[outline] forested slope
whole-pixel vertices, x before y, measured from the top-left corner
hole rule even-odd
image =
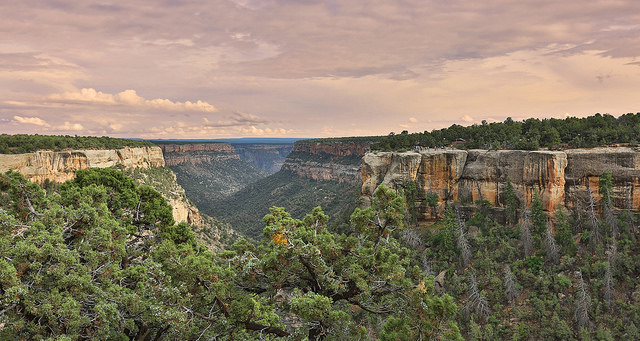
[[[614,209],[611,199],[612,174],[604,172],[598,189],[603,200],[591,199],[582,206],[569,211],[557,209],[554,216],[547,216],[538,195],[529,207],[518,206],[517,193],[510,184],[505,192],[507,204],[507,223],[503,225],[494,221],[489,214],[491,204],[485,201],[476,203],[475,213],[471,214],[458,203],[447,205],[443,220],[431,227],[413,228],[403,232],[401,240],[421,253],[423,271],[437,277],[443,291],[454,297],[460,310],[456,319],[466,340],[509,340],[635,340],[640,338],[640,256],[638,218],[637,211]]]
[[[79,170],[75,179],[46,191],[15,172],[0,174],[0,340],[22,339],[183,340],[219,339],[236,340],[280,339],[286,340],[407,339],[441,338],[461,340],[455,320],[456,308],[450,296],[433,295],[433,282],[412,264],[412,251],[400,245],[392,234],[403,229],[404,200],[382,186],[371,208],[354,212],[350,222],[357,233],[348,236],[331,233],[326,227],[328,217],[317,207],[302,220],[293,219],[282,208],[274,208],[265,219],[265,238],[257,246],[240,239],[230,250],[220,254],[211,253],[199,243],[186,223],[175,225],[170,208],[158,192],[147,186],[138,186],[135,181],[116,169]]]

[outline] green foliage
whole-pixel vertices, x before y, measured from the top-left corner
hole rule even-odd
[[[531,256],[526,258],[524,263],[532,274],[538,274],[542,268],[544,261],[541,257],[535,256]]]
[[[415,181],[404,181],[401,186],[404,197],[407,207],[407,222],[416,226],[418,225],[417,209],[416,204],[417,194],[418,194],[417,190],[417,186]],[[428,194],[427,199],[428,201]]]
[[[613,179],[611,171],[606,171],[601,174],[599,181],[599,193],[602,197],[603,205],[608,205],[606,206],[612,207],[613,185]]]
[[[510,179],[507,177],[504,191],[505,205],[507,213],[507,223],[514,225],[517,221],[517,217],[518,203],[517,199],[516,192]]]
[[[511,149],[534,150],[541,148],[555,149],[560,148],[585,148],[618,143],[637,143],[636,137],[640,131],[640,113],[629,113],[616,118],[608,114],[603,115],[599,114],[583,118],[569,117],[565,119],[541,119],[532,118],[522,121],[514,121],[509,117],[503,122],[497,122],[477,124],[465,127],[455,124],[447,128],[410,134],[406,132],[399,134],[391,133],[387,136],[379,137],[377,141],[371,145],[371,149],[384,151],[393,150],[409,150],[415,146],[419,146],[432,148],[450,146],[458,139],[465,139],[465,144],[456,144],[456,148],[475,149]]]
[[[533,230],[536,237],[541,236],[545,233],[548,218],[545,212],[539,192],[536,189],[531,205],[531,218]]]
[[[433,192],[428,192],[425,197],[425,201],[427,204],[432,210],[432,217],[433,215],[437,223],[438,220],[438,210],[437,210],[439,203],[439,197],[437,193]]]
[[[348,183],[341,183],[337,181],[317,181],[310,179],[301,178],[291,173],[282,171],[251,184],[224,200],[213,201],[204,206],[198,206],[201,210],[217,217],[229,223],[236,229],[251,239],[258,240],[262,237],[264,215],[269,213],[269,208],[275,206],[292,208],[287,211],[294,217],[301,218],[317,206],[322,206],[324,211],[330,216],[329,227],[340,232],[350,232],[349,216],[357,205],[361,189],[358,184]]]
[[[245,241],[236,242],[233,251],[215,255],[205,250],[185,223],[173,225],[159,194],[146,186],[139,186],[116,171],[93,170],[80,173],[77,179],[63,184],[58,192],[46,193],[19,174],[8,171],[0,179],[0,339],[98,339],[119,340],[182,339],[187,340],[220,338],[229,340],[266,339],[350,339],[354,337],[366,338],[369,333],[387,335],[384,328],[400,321],[408,327],[403,335],[411,340],[439,334],[446,339],[461,339],[454,318],[458,310],[450,296],[433,296],[433,282],[410,264],[410,251],[399,244],[392,232],[403,228],[404,200],[383,186],[377,190],[374,206],[355,213],[351,222],[359,233],[352,236],[334,234],[325,227],[329,219],[318,206],[301,220],[294,219],[283,209],[275,208],[264,218],[267,238],[257,246]],[[302,325],[295,330],[282,322],[286,319]],[[135,224],[139,231],[130,231],[131,224]],[[381,325],[369,324],[379,318]],[[276,242],[274,235],[283,237]]]
[[[58,151],[70,149],[120,149],[128,146],[130,147],[153,146],[153,142],[132,140],[107,137],[94,137],[88,136],[84,137],[74,136],[62,136],[15,134],[17,135],[0,134],[0,154],[13,154],[34,152],[38,150],[47,150]]]

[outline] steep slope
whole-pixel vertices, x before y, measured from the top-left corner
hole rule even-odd
[[[227,143],[193,143],[188,144],[159,144],[164,152],[165,162],[176,174],[178,183],[184,188],[189,198],[199,207],[204,207],[213,200],[219,200],[239,190],[248,184],[267,176],[267,171],[256,168],[241,160],[233,147]]]
[[[360,159],[368,149],[370,142],[366,140],[350,139],[311,140],[298,141],[279,172],[256,182],[223,200],[214,201],[210,205],[201,207],[203,211],[227,221],[236,229],[253,238],[261,238],[264,225],[261,218],[269,212],[269,207],[275,206],[284,207],[295,217],[301,218],[316,206],[321,206],[331,218],[329,224],[336,228],[343,230],[347,228],[344,224],[357,204],[361,185],[360,166]]]
[[[0,173],[13,170],[23,174],[28,180],[42,184],[46,182],[55,182],[60,183],[73,179],[77,170],[92,168],[120,167],[140,183],[152,186],[163,195],[173,210],[173,215],[176,222],[186,221],[212,249],[219,249],[231,239],[235,239],[233,231],[223,224],[210,217],[201,214],[198,210],[187,198],[184,190],[176,181],[176,176],[170,169],[166,168],[161,148],[154,146],[146,147],[126,147],[118,149],[99,149],[52,151],[37,151],[32,153],[16,154],[0,154]]]

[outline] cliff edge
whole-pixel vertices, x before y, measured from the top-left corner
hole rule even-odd
[[[463,150],[449,149],[367,153],[362,159],[362,195],[369,198],[377,186],[382,183],[392,188],[399,188],[407,181],[414,181],[418,189],[418,205],[422,219],[432,219],[424,201],[427,193],[434,192],[439,195],[441,211],[447,202],[473,202],[477,200],[485,200],[498,207],[505,206],[504,189],[508,178],[516,189],[521,207],[529,205],[537,191],[540,195],[545,209],[551,212],[560,206],[570,208],[576,205],[582,205],[588,200],[590,189],[595,199],[599,200],[598,188],[600,175],[605,171],[612,172],[614,183],[613,192],[614,204],[617,208],[637,209],[640,204],[640,148],[622,147],[603,147],[588,149],[575,149],[562,151],[482,150]]]
[[[165,165],[161,148],[154,146],[148,147],[125,147],[120,149],[104,150],[93,150],[45,151],[37,151],[32,153],[18,154],[0,154],[0,173],[12,170],[22,173],[29,180],[35,182],[42,183],[46,180],[58,182],[63,182],[74,178],[76,170],[92,168],[104,168],[122,166],[126,169],[160,167]]]

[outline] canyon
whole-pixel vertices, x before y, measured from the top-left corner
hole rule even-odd
[[[245,144],[240,147],[227,143],[204,143],[162,144],[158,147],[128,147],[112,150],[98,150],[38,151],[33,153],[0,155],[0,173],[12,169],[20,172],[29,180],[40,183],[47,181],[63,182],[73,178],[76,170],[95,167],[121,167],[128,171],[167,166],[172,169],[170,182],[177,183],[166,197],[173,207],[176,221],[198,222],[202,219],[197,209],[184,198],[188,197],[210,215],[231,213],[236,215],[250,207],[253,224],[259,229],[261,217],[271,205],[281,205],[301,214],[317,204],[327,207],[345,206],[344,199],[352,197],[351,191],[355,187],[366,205],[379,183],[399,190],[409,181],[415,182],[418,190],[416,204],[421,221],[432,221],[434,217],[425,200],[427,194],[434,191],[439,197],[438,213],[449,203],[468,205],[482,199],[498,209],[505,207],[505,190],[507,179],[513,184],[521,208],[529,206],[537,192],[547,212],[552,212],[558,208],[586,207],[591,194],[596,202],[600,200],[599,179],[603,172],[611,172],[613,179],[612,197],[615,208],[636,210],[640,204],[640,147],[605,147],[582,149],[526,151],[522,150],[497,150],[419,149],[403,152],[369,152],[371,142],[366,140],[329,139],[299,141],[294,144]],[[271,175],[266,169],[272,171],[278,164],[282,165],[279,171]],[[260,162],[264,168],[255,167]],[[238,196],[231,196],[242,190]],[[288,150],[292,151],[283,159]]]
[[[640,149],[629,147],[603,147],[588,149],[574,149],[559,151],[486,150],[426,149],[403,152],[369,152],[362,158],[362,196],[369,200],[379,183],[398,190],[408,181],[416,182],[418,190],[417,205],[420,209],[420,219],[433,220],[424,200],[428,192],[438,193],[440,213],[448,202],[472,203],[478,200],[487,200],[492,206],[501,207],[505,205],[504,191],[508,178],[516,190],[520,207],[528,206],[537,192],[540,196],[544,207],[549,213],[561,207],[571,208],[577,205],[586,207],[591,192],[596,201],[600,200],[599,179],[603,172],[611,172],[613,179],[612,195],[615,207],[621,209],[637,209],[640,204]]]

